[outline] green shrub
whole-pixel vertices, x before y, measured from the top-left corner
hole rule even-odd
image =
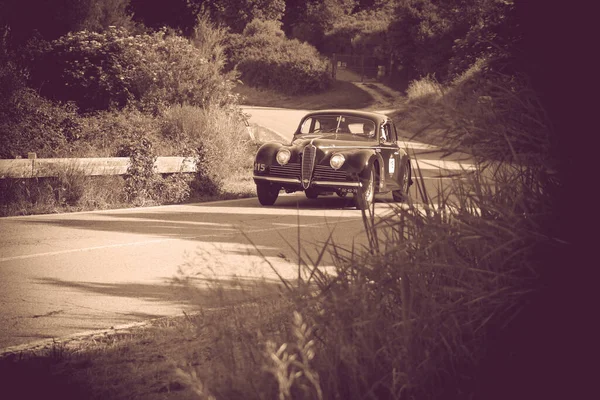
[[[496,60],[483,59],[478,60],[448,85],[441,85],[428,77],[411,82],[408,92],[410,103],[402,118],[397,118],[404,124],[411,120],[425,119],[429,121],[429,126],[440,131],[438,135],[446,147],[469,152],[479,158],[509,161],[527,165],[538,162],[539,152],[549,153],[551,127],[547,116],[536,93],[532,90],[527,78],[521,74],[508,75],[497,71],[495,67]],[[416,132],[420,128],[412,125],[409,129]]]
[[[0,118],[0,158],[13,158],[17,156],[27,156],[27,152],[36,152],[39,157],[45,157],[68,156],[70,147],[81,137],[83,127],[73,104],[62,104],[54,103],[41,97],[33,90],[25,87],[24,79],[13,63],[7,63],[0,66]]]
[[[117,155],[119,157],[130,157],[130,164],[127,170],[125,191],[129,202],[142,205],[147,201],[153,198],[153,190],[157,177],[154,166],[156,159],[153,149],[152,142],[143,135],[130,137],[128,141],[122,144]]]
[[[151,141],[157,152],[160,156],[179,155],[170,153],[171,147],[169,143],[161,144],[160,137],[160,119],[134,109],[126,109],[119,111],[104,111],[85,116],[82,120],[85,127],[81,142],[86,144],[87,148],[80,146],[80,154],[97,157],[116,157],[124,152],[129,156],[125,149],[134,138],[144,137]]]
[[[84,111],[119,109],[129,106],[155,113],[171,104],[189,104],[201,106],[220,105],[228,102],[229,86],[228,79],[221,73],[219,64],[210,61],[212,54],[204,54],[187,39],[161,31],[151,34],[132,35],[124,29],[113,27],[102,33],[84,31],[68,34],[54,41],[36,54],[32,71],[32,82],[40,87],[43,95],[56,100],[73,101]]]
[[[256,20],[249,24],[241,35],[231,35],[228,52],[231,64],[237,68],[241,75],[241,79],[248,85],[271,89],[290,94],[302,94],[322,91],[329,87],[330,83],[328,68],[328,61],[321,57],[315,48],[299,41],[286,39],[282,30],[272,21],[262,21]]]
[[[201,156],[203,160],[201,164],[205,175],[214,177],[219,181],[241,169],[250,168],[247,161],[249,137],[241,120],[241,116],[222,109],[201,109],[189,106],[174,106],[165,111],[161,119],[161,140],[172,145],[178,155],[189,156]]]
[[[6,178],[0,180],[0,216],[7,216],[52,213],[59,211],[74,211],[103,209],[120,207],[126,204],[125,200],[124,180],[122,176],[85,176],[75,171],[64,171],[59,173],[59,177],[26,179],[18,179]]]
[[[411,81],[406,91],[406,94],[409,101],[418,101],[422,102],[430,100],[435,101],[441,99],[444,93],[444,87],[432,76],[427,75],[426,77],[418,80]]]
[[[192,191],[192,183],[194,178],[194,174],[176,173],[178,174],[170,174],[166,176],[159,176],[154,180],[152,190],[152,195],[155,201],[160,204],[165,204],[180,203],[188,200]]]
[[[53,179],[54,183],[56,200],[59,205],[75,206],[78,205],[83,196],[85,191],[86,179],[85,174],[79,169],[68,166],[65,168],[58,171],[58,175]]]

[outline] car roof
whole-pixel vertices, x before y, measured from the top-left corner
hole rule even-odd
[[[361,117],[371,119],[377,121],[378,123],[382,123],[390,119],[386,115],[378,113],[366,111],[345,109],[327,109],[323,110],[313,111],[305,115],[302,119],[312,116],[322,115],[341,114],[350,116]]]

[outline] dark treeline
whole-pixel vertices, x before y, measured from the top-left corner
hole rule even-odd
[[[21,46],[33,37],[52,41],[67,33],[85,29],[101,33],[110,26],[123,27],[136,32],[167,27],[188,37],[193,34],[198,16],[202,15],[233,33],[242,33],[247,24],[256,19],[278,22],[288,38],[294,38],[314,45],[322,54],[349,53],[378,57],[388,65],[391,60],[396,64],[395,72],[401,69],[403,78],[413,79],[433,73],[440,82],[453,78],[465,70],[479,58],[508,58],[515,55],[517,45],[522,36],[521,26],[534,22],[525,20],[520,24],[512,1],[483,0],[231,0],[224,1],[204,0],[59,0],[50,2],[43,0],[3,0],[0,4],[0,25],[4,46]]]

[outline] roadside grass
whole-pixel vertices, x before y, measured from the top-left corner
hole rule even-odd
[[[373,97],[368,93],[350,82],[342,81],[334,81],[330,89],[321,93],[306,95],[300,95],[296,96],[286,95],[270,90],[259,89],[240,84],[236,85],[234,92],[240,95],[240,103],[245,105],[299,109],[313,110],[333,108],[359,109],[370,106],[373,102]]]
[[[96,210],[128,207],[124,194],[125,183],[122,176],[84,176],[82,172],[68,168],[59,172],[57,177],[25,179],[8,178],[0,179],[0,217],[10,216]]]

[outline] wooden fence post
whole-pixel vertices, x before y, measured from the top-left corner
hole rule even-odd
[[[37,154],[34,152],[28,152],[28,159],[32,160],[31,161],[31,177],[35,177],[35,161],[37,157]]]

